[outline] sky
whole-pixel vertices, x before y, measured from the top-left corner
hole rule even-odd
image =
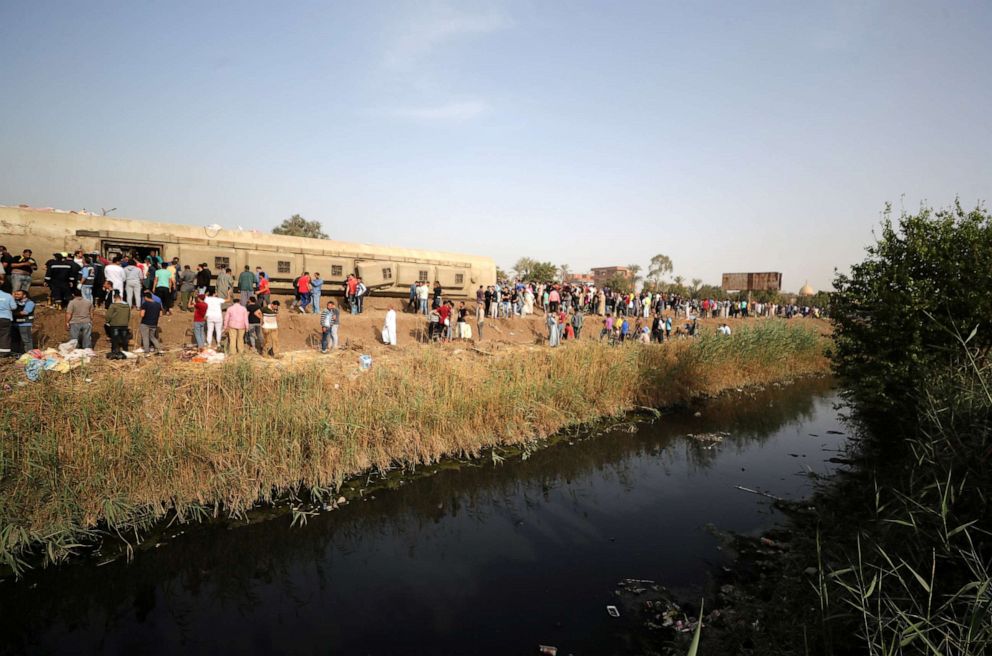
[[[197,2],[0,0],[0,90],[0,204],[96,210],[115,207],[114,216],[267,231],[295,212],[320,221],[333,239],[491,255],[506,270],[522,255],[569,266],[576,273],[597,266],[647,264],[657,252],[671,256],[676,274],[718,285],[723,271],[782,271],[784,289],[829,288],[834,272],[861,260],[887,202],[898,211],[960,202],[969,208],[989,199],[992,180],[992,50],[992,3],[988,2],[592,2]]]

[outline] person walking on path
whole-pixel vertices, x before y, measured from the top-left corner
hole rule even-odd
[[[397,335],[396,312],[394,308],[390,307],[386,314],[383,329],[383,333],[384,343],[388,345],[395,346],[397,345]]]
[[[321,353],[327,353],[329,341],[332,349],[338,349],[338,329],[340,321],[340,312],[334,301],[328,301],[325,309],[321,312],[320,319],[322,331],[321,336]]]
[[[311,279],[309,273],[305,271],[303,275],[297,280],[297,289],[299,296],[298,308],[300,312],[305,314],[311,303]]]
[[[84,349],[92,348],[92,315],[93,305],[91,301],[82,298],[80,290],[72,289],[73,299],[68,303],[65,315],[66,327],[69,334],[69,339],[77,340],[77,348]]]
[[[143,351],[147,353],[154,352],[161,352],[162,346],[158,338],[157,333],[159,320],[163,310],[163,306],[154,300],[151,292],[145,291],[143,296],[144,300],[140,308],[140,314],[141,320],[139,326],[139,330],[141,341]]]
[[[229,306],[224,315],[224,321],[223,326],[228,336],[228,354],[237,354],[244,353],[246,349],[244,341],[245,333],[248,327],[248,321],[249,317],[247,307],[238,303]]]
[[[251,271],[249,266],[245,264],[244,271],[239,274],[237,285],[240,297],[240,304],[247,305],[248,300],[254,291],[255,287],[255,276]]]

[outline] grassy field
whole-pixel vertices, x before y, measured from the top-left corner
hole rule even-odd
[[[405,351],[363,373],[330,366],[320,359],[276,370],[249,359],[235,359],[218,367],[152,366],[118,372],[77,370],[39,384],[13,387],[0,411],[0,563],[19,571],[27,554],[43,548],[46,562],[57,562],[106,531],[136,541],[141,530],[173,512],[183,521],[219,513],[238,514],[288,492],[306,491],[319,497],[331,494],[344,479],[370,469],[433,462],[445,456],[474,456],[486,447],[535,441],[571,425],[625,412],[637,406],[661,407],[728,389],[826,371],[825,340],[816,332],[778,321],[766,321],[727,337],[711,334],[664,345],[633,344],[612,348],[591,342],[569,344],[564,348],[515,347],[489,355],[421,347]]]

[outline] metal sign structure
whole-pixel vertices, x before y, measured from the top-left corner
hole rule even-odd
[[[727,291],[781,291],[782,281],[782,274],[778,272],[756,272],[754,273],[723,273],[722,278],[722,290]]]

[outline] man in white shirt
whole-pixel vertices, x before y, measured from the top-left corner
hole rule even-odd
[[[221,348],[221,340],[223,320],[223,307],[224,299],[219,297],[216,290],[203,301],[207,304],[206,319],[206,341],[207,347],[211,347],[212,335],[216,333],[217,348]]]
[[[397,335],[396,312],[391,306],[386,315],[382,333],[384,344],[395,346],[397,343]]]
[[[121,259],[119,255],[115,255],[112,260],[111,264],[106,265],[104,269],[104,276],[106,280],[112,284],[115,291],[120,292],[123,299],[125,296],[125,272],[123,268],[120,264]]]

